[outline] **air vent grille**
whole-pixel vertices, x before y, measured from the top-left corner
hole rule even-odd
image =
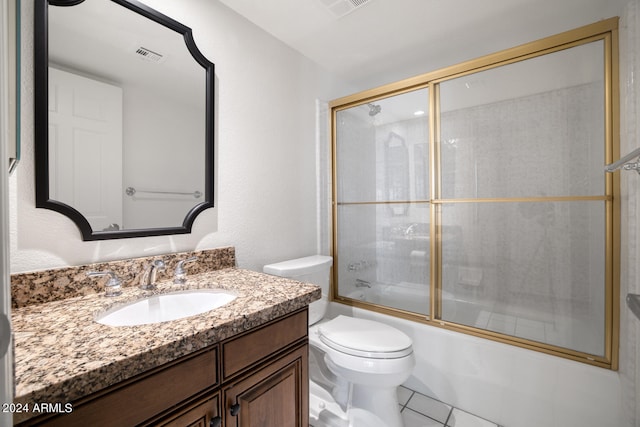
[[[164,59],[163,55],[153,51],[144,47],[137,47],[135,53],[142,59],[150,62],[161,63]]]
[[[319,0],[333,15],[337,17],[341,17],[346,15],[350,13],[372,1],[373,0]]]

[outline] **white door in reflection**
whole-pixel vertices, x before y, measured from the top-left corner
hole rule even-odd
[[[113,224],[122,225],[122,89],[116,86],[50,67],[49,72],[49,142],[50,198],[66,203],[81,212],[91,225],[92,229],[98,231],[106,228]]]

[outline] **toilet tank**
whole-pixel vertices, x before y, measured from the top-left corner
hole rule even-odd
[[[263,266],[263,272],[269,274],[293,279],[302,282],[314,284],[320,286],[322,290],[322,296],[321,300],[315,302],[310,305],[309,314],[309,324],[317,323],[323,317],[326,311],[328,300],[330,281],[330,272],[333,260],[331,256],[316,255],[289,260]]]

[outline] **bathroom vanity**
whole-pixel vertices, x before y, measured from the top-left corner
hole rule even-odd
[[[121,296],[109,298],[100,293],[37,304],[31,304],[12,310],[15,336],[16,393],[13,410],[15,424],[22,426],[37,425],[68,426],[104,425],[223,426],[237,425],[302,426],[308,424],[308,304],[320,298],[320,289],[316,286],[236,268],[223,268],[191,275],[181,289],[217,288],[232,291],[238,296],[235,300],[210,312],[162,323],[114,327],[96,323],[96,316],[113,306],[139,299],[143,291],[133,286],[124,288]],[[154,294],[175,291],[176,287],[171,280],[160,280]]]
[[[304,309],[199,351],[76,401],[71,412],[52,417],[41,416],[19,425],[38,425],[42,422],[49,426],[112,426],[143,425],[166,426],[216,426],[247,425],[246,420],[253,420],[250,425],[303,426],[308,418],[307,310]]]

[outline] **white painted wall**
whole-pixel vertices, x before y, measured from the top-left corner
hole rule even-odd
[[[204,156],[205,129],[202,125],[204,112],[204,92],[201,99],[202,108],[150,92],[129,86],[124,86],[123,155],[123,188],[131,187],[140,190],[184,192],[205,191],[204,186],[205,167]],[[123,228],[128,229],[155,227],[180,226],[189,210],[204,199],[181,195],[162,195],[146,194],[138,192],[135,196],[123,196]],[[153,125],[158,122],[178,124],[172,127]],[[163,147],[176,147],[169,151]]]
[[[195,220],[192,234],[94,242],[83,242],[74,223],[56,212],[35,208],[34,172],[33,165],[33,2],[22,2],[23,71],[22,138],[23,157],[20,166],[10,179],[11,272],[15,273],[69,265],[178,251],[235,245],[239,266],[259,270],[263,264],[294,256],[316,253],[316,168],[315,157],[316,99],[330,100],[350,90],[337,84],[324,70],[216,1],[192,0],[178,2],[167,0],[146,0],[146,4],[192,28],[199,50],[216,65],[216,135],[215,208],[205,211]]]
[[[626,306],[625,299],[627,293],[640,293],[640,218],[640,178],[636,173],[622,172],[620,176],[621,180],[621,276],[620,291],[621,301],[620,324],[620,364],[619,373],[621,384],[621,426],[640,426],[640,320],[636,318]],[[621,157],[640,146],[640,125],[638,113],[640,109],[640,83],[637,78],[640,68],[640,0],[629,0],[621,22],[620,39],[620,82],[621,104],[620,151]]]
[[[4,163],[0,173],[0,232],[2,236],[6,236],[8,231],[8,203],[7,192],[8,184],[7,161],[9,153],[9,144],[16,144],[8,129],[10,115],[8,111],[9,103],[9,71],[13,64],[9,57],[8,50],[10,39],[8,29],[12,27],[7,25],[10,19],[9,2],[5,0],[0,0],[0,136],[0,158]],[[9,266],[9,243],[4,237],[0,242],[0,323],[0,373],[0,405],[11,402],[14,396],[13,388],[13,355],[11,339],[12,332],[3,327],[11,316]],[[7,427],[12,425],[12,414],[0,410],[0,427]]]

